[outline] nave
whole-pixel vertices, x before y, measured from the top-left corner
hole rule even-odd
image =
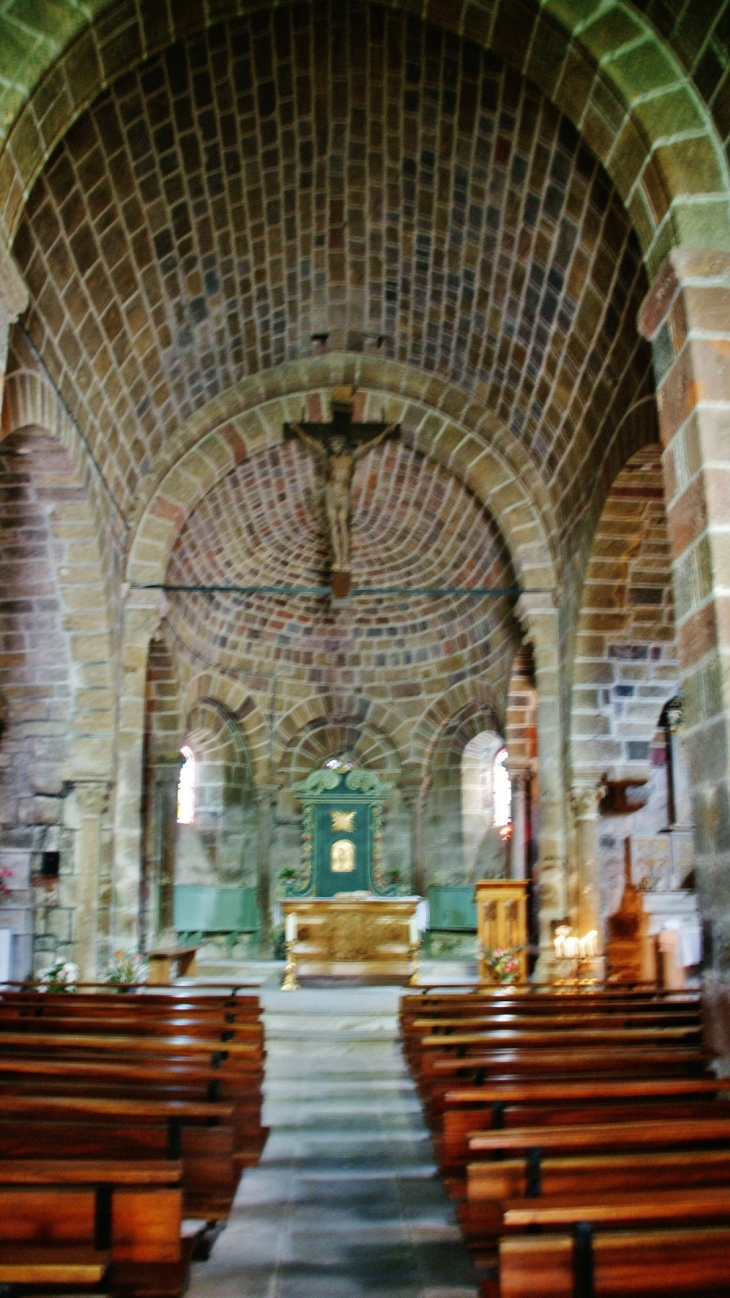
[[[444,1298],[476,1298],[476,1282],[452,1208],[437,1178],[430,1139],[398,1039],[398,988],[307,989],[292,996],[266,990],[262,993],[267,1045],[264,1121],[271,1129],[260,1164],[246,1170],[227,1225],[207,1261],[193,1264],[188,1298]]]

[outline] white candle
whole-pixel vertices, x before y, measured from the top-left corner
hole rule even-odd
[[[289,913],[286,915],[285,926],[285,939],[287,943],[295,942],[297,938],[297,916],[293,913]]]
[[[410,917],[409,924],[409,941],[411,946],[416,946],[419,942],[419,933],[417,919],[416,915],[414,914]]]

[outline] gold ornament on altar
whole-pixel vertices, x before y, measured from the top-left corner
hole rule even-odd
[[[355,823],[356,811],[351,811],[347,812],[341,811],[331,811],[331,828],[333,833],[338,832],[353,833],[355,828]]]
[[[330,850],[330,870],[335,873],[347,873],[355,871],[355,845],[351,840],[340,839],[333,843]]]

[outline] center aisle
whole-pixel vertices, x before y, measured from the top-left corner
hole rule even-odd
[[[194,1265],[188,1298],[476,1298],[476,1284],[451,1206],[436,1175],[429,1137],[412,1083],[401,1057],[397,1026],[398,988],[263,991],[268,1051],[264,1120],[272,1129],[260,1166],[244,1173],[233,1213],[208,1262]]]

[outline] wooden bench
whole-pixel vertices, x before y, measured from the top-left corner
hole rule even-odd
[[[196,1063],[176,1061],[174,1065],[153,1061],[139,1064],[113,1060],[99,1061],[91,1059],[29,1059],[0,1057],[0,1094],[13,1094],[110,1099],[192,1102],[204,1104],[228,1103],[233,1106],[234,1160],[239,1168],[256,1165],[269,1130],[261,1125],[261,1073],[241,1076],[206,1062]]]
[[[465,1235],[477,1264],[495,1264],[499,1245],[499,1269],[480,1287],[483,1297],[563,1293],[593,1298],[593,1238],[625,1236],[627,1226],[644,1242],[663,1223],[672,1225],[661,1241],[695,1227],[730,1223],[730,1102],[720,1096],[729,1086],[706,1073],[712,1057],[703,1047],[699,998],[657,998],[644,992],[573,994],[562,1001],[562,993],[510,989],[510,993],[404,997],[400,1008],[404,1050],[415,1075],[449,1189],[469,1196],[458,1208]],[[555,1230],[568,1247],[554,1273],[531,1253],[528,1267],[520,1250],[532,1230]],[[631,1281],[615,1293],[654,1293],[648,1268],[636,1273],[632,1259]],[[727,1259],[724,1271],[708,1264],[709,1294],[730,1290]],[[666,1283],[661,1293],[704,1293],[681,1279],[678,1288]],[[615,1292],[603,1284],[604,1270],[596,1273],[601,1295]]]
[[[233,1153],[232,1105],[187,1104],[159,1101],[101,1100],[96,1098],[0,1095],[0,1158],[42,1158],[50,1148],[58,1159],[172,1159],[180,1162],[185,1215],[212,1221],[227,1218],[241,1174]]]
[[[149,966],[148,985],[170,985],[175,977],[192,976],[195,971],[198,946],[189,946],[166,951],[152,951],[147,953],[146,958]]]
[[[14,1243],[8,1246],[0,1244],[0,1284],[11,1286],[26,1285],[96,1287],[105,1279],[110,1262],[109,1250],[98,1250],[91,1247],[72,1247],[56,1244],[36,1244],[26,1245]]]
[[[694,1298],[727,1297],[730,1273],[730,1230],[724,1227],[662,1230],[594,1232],[586,1222],[584,1228],[577,1227],[574,1234],[502,1238],[499,1245],[499,1282],[487,1282],[479,1287],[483,1298],[536,1298],[537,1293],[555,1298],[593,1298],[594,1294],[631,1298],[649,1294],[653,1298],[674,1298],[683,1293]],[[540,1277],[537,1291],[535,1276]]]
[[[509,1227],[530,1229],[536,1221],[513,1218],[505,1225],[504,1213],[510,1206],[563,1206],[567,1203],[611,1203],[617,1194],[630,1195],[648,1205],[657,1193],[720,1189],[725,1194],[730,1193],[730,1150],[678,1150],[644,1154],[615,1154],[543,1159],[537,1178],[530,1158],[510,1159],[502,1163],[472,1163],[469,1168],[468,1198],[457,1207],[462,1230],[476,1264],[494,1255],[497,1238]],[[573,1220],[593,1219],[584,1211]],[[645,1211],[642,1220],[656,1220]]]
[[[48,1240],[87,1262],[90,1248],[110,1258],[109,1281],[112,1291],[126,1293],[130,1298],[155,1293],[161,1298],[178,1298],[186,1285],[192,1244],[186,1247],[181,1234],[182,1213],[181,1166],[175,1162],[90,1160],[26,1159],[0,1162],[0,1246],[11,1259],[15,1250]]]

